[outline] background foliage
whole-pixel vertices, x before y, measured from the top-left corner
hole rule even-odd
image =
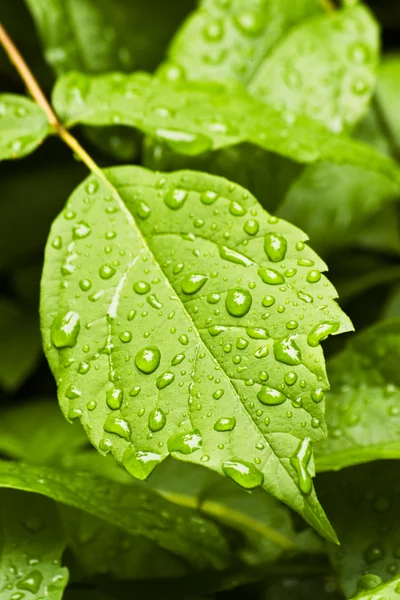
[[[169,232],[184,227],[188,239],[177,242],[185,261],[202,273],[210,267],[191,252],[190,239],[199,230],[190,209],[196,201],[207,224],[218,209],[235,223],[231,234],[235,239],[257,226],[266,227],[271,213],[302,229],[320,258],[308,248],[297,277],[304,277],[304,294],[313,293],[343,331],[350,329],[349,321],[333,305],[330,284],[318,274],[328,262],[330,279],[356,331],[323,342],[331,390],[323,376],[318,385],[311,374],[304,377],[308,398],[299,406],[298,362],[281,362],[270,346],[270,386],[284,379],[289,407],[267,407],[263,420],[274,414],[273,434],[268,438],[278,467],[289,462],[295,448],[288,434],[315,441],[315,458],[273,481],[269,462],[265,486],[249,494],[218,472],[229,474],[213,451],[209,470],[201,466],[200,454],[184,454],[185,465],[154,447],[144,461],[126,454],[126,441],[114,442],[114,454],[136,478],[120,467],[100,439],[104,421],[89,415],[83,427],[64,419],[58,407],[56,385],[43,353],[38,313],[40,285],[46,242],[51,226],[75,188],[88,176],[87,168],[52,134],[43,111],[34,105],[5,53],[0,49],[0,154],[1,162],[0,227],[0,597],[5,600],[58,599],[115,600],[126,598],[256,598],[262,600],[340,600],[347,598],[394,600],[400,598],[399,458],[400,454],[400,278],[399,195],[400,123],[397,107],[400,90],[399,7],[395,0],[356,2],[257,0],[169,0],[115,0],[0,0],[0,21],[9,32],[58,113],[100,167],[112,167],[106,172],[139,224],[137,232],[121,221],[117,228],[130,251],[141,233],[162,267],[167,248],[151,240],[153,229],[162,225]],[[64,217],[58,217],[49,240],[42,303],[45,332],[54,303],[73,302],[72,292],[59,293],[55,237],[68,235]],[[68,362],[77,356],[48,352],[51,367],[71,397],[62,406],[67,418],[81,417],[87,406],[79,400]],[[261,265],[265,253],[245,246],[227,258],[225,239],[217,239],[234,274],[249,278],[246,261]],[[203,342],[208,348],[214,343],[220,364],[251,351],[224,332]],[[289,317],[288,294],[275,288],[278,299],[273,309],[275,328],[294,322],[299,310]],[[228,446],[252,461],[243,426],[245,418],[239,410],[234,414],[238,437]],[[266,354],[270,338],[258,320],[257,330],[246,323],[252,351]],[[168,172],[163,183],[172,189],[161,211],[159,176],[143,168],[167,172],[191,168],[184,183]],[[277,231],[289,239],[288,260],[295,260],[290,242],[304,243],[302,232],[280,221]],[[311,497],[300,494],[296,473],[311,475],[317,472]],[[159,269],[166,286],[184,286],[183,273]],[[81,210],[91,178],[73,194],[69,209]],[[107,225],[103,212],[75,232],[86,243],[87,229]],[[212,299],[191,316],[199,330],[214,306]],[[202,433],[214,451],[221,433],[201,423]],[[305,328],[319,324],[315,303],[304,320]],[[99,377],[90,377],[86,394],[95,402]],[[250,391],[264,384],[257,367],[252,367]],[[147,428],[137,424],[136,434],[144,436],[139,449],[148,451]],[[178,208],[185,184],[190,197],[182,213]],[[92,303],[89,318],[102,318],[101,306]],[[122,415],[135,424],[139,408],[132,393],[136,414]],[[171,302],[166,293],[160,292],[152,302]],[[328,539],[340,538],[340,547],[318,535],[309,523]],[[207,252],[210,232],[202,238],[201,250]],[[224,404],[233,414],[234,394]],[[316,354],[302,360],[309,370]],[[326,390],[326,424],[321,399]],[[236,183],[235,191],[217,175]],[[160,459],[166,460],[142,482]],[[86,343],[93,343],[94,334],[88,330]],[[330,520],[321,512],[316,493]],[[239,203],[246,192],[246,209]]]

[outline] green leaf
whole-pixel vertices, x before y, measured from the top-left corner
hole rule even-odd
[[[395,108],[400,92],[400,55],[393,54],[385,57],[380,68],[380,75],[378,83],[377,94],[378,100],[382,109],[384,118],[387,120],[396,141],[400,146],[400,121],[398,112]]]
[[[87,437],[80,427],[72,425],[62,418],[56,400],[35,398],[2,411],[0,419],[0,452],[14,459],[21,460],[34,464],[41,464],[66,465],[72,455],[87,445]]]
[[[246,85],[254,76],[268,53],[274,45],[291,26],[304,18],[323,11],[321,5],[315,0],[298,0],[294,3],[289,0],[271,0],[266,2],[235,0],[229,3],[216,0],[202,0],[198,9],[191,14],[175,36],[168,53],[168,62],[161,67],[160,76],[171,79],[181,76],[193,80],[209,80],[218,81],[230,79],[239,81]]]
[[[360,591],[368,589],[367,585],[374,582],[379,584],[376,576],[387,582],[400,571],[400,523],[398,507],[400,490],[397,484],[399,470],[397,461],[380,461],[346,469],[338,473],[328,473],[317,476],[317,488],[338,534],[341,543],[340,548],[329,544],[328,551],[346,597],[352,597]],[[382,597],[378,589],[377,595],[371,597],[375,600]]]
[[[330,14],[318,15],[301,23],[284,37],[263,63],[249,86],[250,93],[279,110],[283,108],[290,113],[306,115],[311,119],[321,123],[336,133],[349,129],[362,117],[367,110],[369,101],[375,85],[379,48],[379,32],[377,24],[368,10],[360,5]]]
[[[246,545],[238,551],[242,561],[250,567],[263,566],[267,563],[275,561],[284,554],[292,553],[318,553],[323,551],[321,540],[309,528],[300,533],[295,532],[289,511],[273,497],[260,490],[256,490],[250,495],[230,482],[202,467],[188,464],[182,465],[169,459],[151,475],[148,484],[172,502],[199,509],[201,513],[240,532],[246,540]]]
[[[261,600],[343,600],[343,596],[337,589],[337,583],[330,577],[318,577],[318,565],[315,569],[316,575],[307,575],[307,571],[299,577],[289,576],[277,581],[274,581],[266,586],[265,594],[261,596]]]
[[[397,577],[388,583],[381,585],[374,585],[380,580],[377,577],[373,578],[371,577],[367,579],[367,575],[365,579],[367,586],[372,584],[374,587],[368,591],[361,592],[356,596],[357,600],[377,600],[381,598],[383,600],[398,600],[400,592],[400,577]]]
[[[172,504],[142,485],[123,485],[89,473],[69,471],[63,469],[0,461],[0,487],[27,491],[43,495],[98,517],[111,524],[124,530],[127,534],[140,535],[154,542],[161,547],[181,557],[198,569],[209,567],[220,569],[226,566],[229,556],[226,540],[220,529],[213,523],[189,509]]]
[[[80,568],[85,577],[95,577],[107,575],[115,579],[129,579],[144,580],[166,578],[166,579],[183,577],[187,571],[185,563],[164,550],[150,540],[140,536],[131,536],[121,529],[113,526],[94,516],[82,511],[65,507],[60,507],[64,525],[67,529],[69,540],[69,548],[74,554]]]
[[[30,374],[35,367],[41,354],[41,345],[39,325],[37,315],[24,311],[15,303],[4,297],[0,297],[0,386],[11,392],[19,388]]]
[[[319,251],[326,252],[338,247],[355,244],[361,231],[368,219],[374,216],[399,195],[399,188],[397,184],[381,174],[370,170],[367,166],[361,167],[324,162],[312,165],[305,169],[298,179],[294,182],[278,212],[281,217],[289,220],[306,231]]]
[[[62,555],[66,545],[66,537],[61,525],[55,503],[48,499],[34,494],[29,494],[12,490],[0,490],[0,516],[1,538],[0,561],[0,593],[2,598],[6,599],[12,598],[16,600],[29,597],[37,599],[46,597],[50,600],[61,600],[64,588],[68,580],[68,570],[60,566]]]
[[[67,4],[62,0],[24,0],[32,14],[43,45],[46,59],[57,74],[64,73],[74,69],[89,73],[100,73],[112,70],[132,71],[136,69],[154,69],[162,58],[167,44],[180,21],[193,5],[193,0],[170,0],[165,11],[165,0],[149,0],[145,3],[135,0],[70,0]],[[158,18],[161,12],[164,18]]]
[[[379,324],[359,334],[349,342],[345,349],[328,362],[328,371],[330,376],[331,388],[327,398],[327,418],[329,438],[318,444],[316,461],[318,470],[335,470],[351,465],[384,458],[400,458],[400,442],[399,438],[400,420],[400,380],[398,366],[400,355],[400,319]]]
[[[0,121],[1,127],[0,150],[0,160],[9,159],[13,159],[28,155],[36,149],[50,133],[50,127],[45,113],[38,105],[31,100],[23,96],[12,94],[0,94]]]
[[[245,92],[235,91],[217,84],[163,83],[145,74],[122,75],[116,74],[94,77],[76,73],[70,73],[59,80],[53,95],[54,104],[61,117],[70,126],[79,123],[98,125],[111,125],[116,123],[133,126],[168,143],[176,152],[187,155],[197,155],[209,150],[225,147],[247,141],[302,163],[310,163],[320,160],[363,166],[387,176],[399,185],[400,179],[399,170],[395,162],[375,152],[372,148],[343,136],[335,135],[305,117],[300,116],[293,122],[286,122],[284,113],[262,104]]]
[[[400,287],[398,284],[393,290],[389,298],[385,307],[384,312],[382,316],[383,318],[388,319],[400,318]]]
[[[134,166],[105,170],[105,182],[91,177],[75,191],[53,226],[47,248],[42,287],[41,314],[45,350],[58,384],[60,404],[67,418],[80,418],[93,444],[104,453],[110,451],[135,476],[144,479],[169,453],[181,460],[203,464],[235,480],[245,488],[263,487],[298,511],[324,535],[333,536],[312,489],[311,440],[322,439],[325,430],[322,405],[312,400],[316,389],[320,395],[328,387],[320,342],[329,334],[349,330],[352,326],[333,300],[336,293],[320,272],[326,266],[304,243],[305,235],[290,225],[266,214],[248,192],[223,179],[188,171],[163,176]]]

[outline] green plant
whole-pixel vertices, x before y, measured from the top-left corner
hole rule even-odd
[[[0,0],[0,42],[7,56],[0,56],[0,158],[25,160],[2,164],[0,212],[0,277],[5,289],[0,298],[0,384],[4,391],[0,425],[0,599],[105,600],[162,595],[171,599],[241,597],[250,594],[261,600],[344,599],[392,600],[400,599],[400,538],[398,466],[400,455],[400,356],[399,265],[399,120],[394,106],[400,91],[400,60],[396,54],[381,57],[379,25],[369,8],[356,0],[204,0],[200,2],[148,0],[146,5],[136,0],[26,0],[26,5]],[[327,257],[334,287],[324,274]],[[336,286],[347,314],[336,304]],[[56,77],[51,103],[46,99]],[[40,351],[40,328],[46,361]]]

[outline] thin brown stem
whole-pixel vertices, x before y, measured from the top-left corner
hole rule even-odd
[[[56,115],[27,64],[4,27],[0,23],[0,43],[3,47],[11,61],[20,75],[33,99],[42,109],[46,114],[49,123],[56,133],[73,151],[89,169],[103,180],[105,179],[101,170],[92,159],[80,144],[77,139],[72,136],[59,121]]]

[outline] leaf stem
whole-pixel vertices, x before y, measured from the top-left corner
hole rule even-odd
[[[56,133],[73,151],[88,168],[92,172],[103,180],[105,179],[101,170],[80,144],[77,139],[70,134],[60,122],[43,92],[29,67],[4,27],[0,24],[0,43],[18,72],[35,102],[40,106],[45,113],[49,123]]]
[[[274,543],[278,546],[286,550],[298,550],[295,542],[269,526],[262,523],[246,515],[217,502],[208,500],[199,503],[198,499],[187,495],[159,490],[158,490],[161,495],[170,501],[185,507],[199,509],[202,513],[219,520],[223,521],[227,524],[234,525],[252,531]]]

